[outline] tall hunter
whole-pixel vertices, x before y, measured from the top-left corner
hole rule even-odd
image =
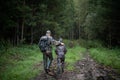
[[[53,39],[51,35],[51,31],[49,29],[46,33],[46,35],[41,37],[39,41],[39,45],[38,43],[40,49],[43,54],[43,58],[44,68],[45,72],[48,73],[50,72],[50,67],[53,59],[52,50],[52,46],[54,43],[55,45],[60,43],[59,42]]]

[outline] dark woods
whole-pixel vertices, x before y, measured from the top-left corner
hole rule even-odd
[[[102,41],[105,45],[110,46],[116,46],[120,45],[120,10],[119,12],[120,8],[119,4],[120,2],[119,0],[112,1],[114,0],[0,0],[0,36],[1,42],[7,41],[13,44],[13,45],[17,45],[21,43],[31,43],[29,44],[37,43],[39,39],[39,37],[45,34],[46,30],[51,30],[53,35],[55,38],[59,38],[60,36],[66,39],[71,39],[69,40],[77,39],[94,40],[98,40]]]

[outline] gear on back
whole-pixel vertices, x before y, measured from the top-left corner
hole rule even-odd
[[[60,44],[61,45],[58,45],[55,51],[59,58],[60,56],[60,59],[63,55],[64,58],[64,54],[65,55],[67,50],[66,50],[65,46]]]
[[[46,49],[50,46],[50,42],[47,36],[42,36],[40,39],[39,44],[38,44],[41,51],[42,52],[44,52],[48,50]]]

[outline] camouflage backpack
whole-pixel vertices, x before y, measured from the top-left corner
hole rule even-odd
[[[46,48],[50,46],[50,45],[48,37],[44,36],[43,35],[40,39],[39,44],[38,44],[41,51],[42,52],[44,52],[48,49]]]

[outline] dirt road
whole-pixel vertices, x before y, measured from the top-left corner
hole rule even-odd
[[[88,52],[86,52],[83,59],[76,62],[75,66],[75,70],[73,71],[68,71],[64,70],[66,71],[62,74],[63,75],[57,78],[54,76],[50,76],[44,73],[46,72],[43,71],[37,76],[33,79],[31,80],[120,80],[120,74],[116,73],[113,69],[109,68],[95,62],[90,56]]]

